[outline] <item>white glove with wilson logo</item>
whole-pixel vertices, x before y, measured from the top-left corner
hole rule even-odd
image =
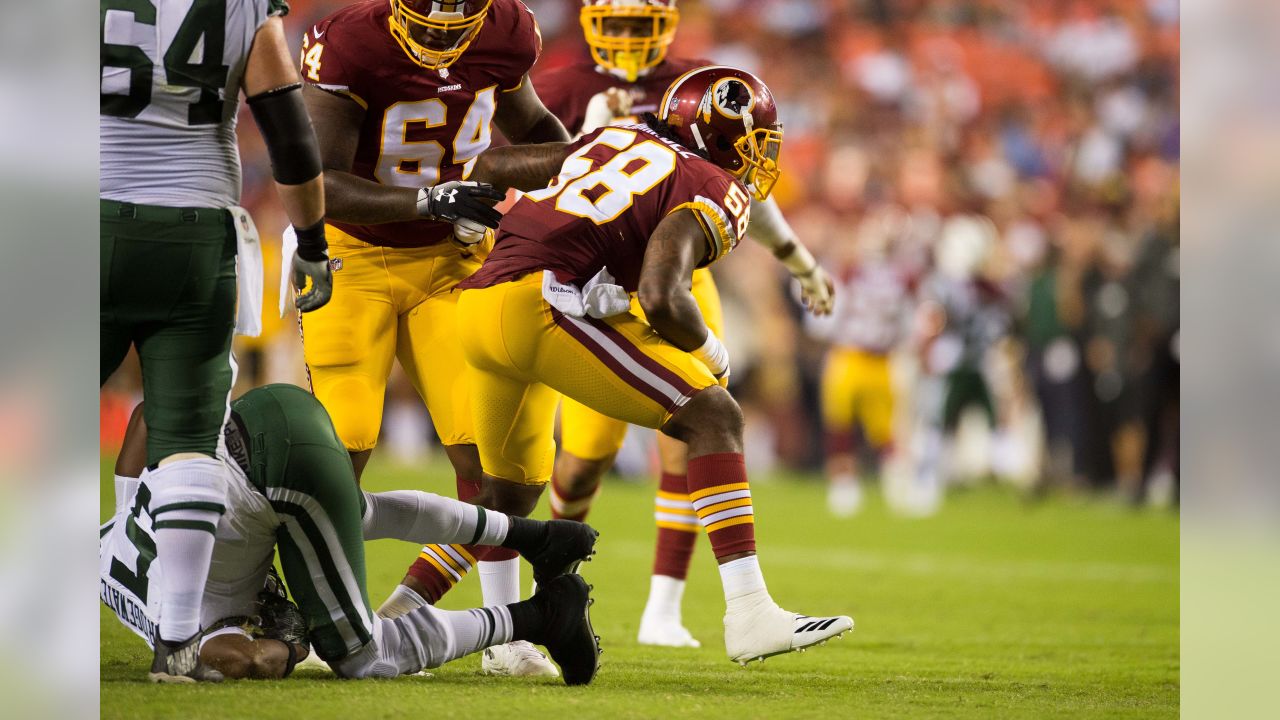
[[[709,329],[707,337],[702,346],[692,351],[691,354],[706,365],[717,379],[721,387],[727,387],[730,371],[729,358],[727,348]]]

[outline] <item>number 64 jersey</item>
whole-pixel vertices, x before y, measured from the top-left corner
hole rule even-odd
[[[478,155],[490,145],[492,120],[500,93],[517,90],[541,51],[541,41],[532,13],[518,0],[494,0],[470,45],[456,62],[439,70],[424,69],[412,60],[391,32],[391,4],[386,0],[367,0],[342,8],[313,26],[303,39],[300,70],[304,81],[328,92],[347,97],[365,109],[351,173],[385,185],[419,188],[468,177]],[[452,224],[423,220],[363,226],[329,220],[329,224],[366,243],[394,247],[420,247],[448,240]]]
[[[560,282],[582,285],[604,267],[627,292],[636,292],[647,246],[652,233],[669,214],[686,208],[694,212],[706,235],[708,246],[705,266],[729,253],[746,233],[751,202],[744,186],[725,170],[641,124],[603,128],[589,133],[573,144],[559,174],[547,188],[527,193],[503,218],[494,247],[482,268],[458,287],[479,289],[515,279],[537,270],[552,270]]]

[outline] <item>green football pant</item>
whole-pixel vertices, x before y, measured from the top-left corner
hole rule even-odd
[[[277,532],[277,549],[289,592],[308,621],[311,642],[322,659],[336,660],[355,652],[373,639],[373,622],[366,591],[363,529],[364,497],[358,487],[348,453],[342,445],[325,410],[314,396],[293,385],[277,384],[251,390],[232,404],[233,420],[239,424],[249,446],[249,481],[266,496],[282,523]]]
[[[152,466],[171,454],[191,452],[214,456],[233,378],[230,356],[236,300],[236,238],[229,211],[217,209],[167,208],[100,200],[100,386],[118,368],[131,345],[137,348],[141,366],[147,429],[147,465]]]

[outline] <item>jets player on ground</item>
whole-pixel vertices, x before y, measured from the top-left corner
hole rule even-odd
[[[666,55],[676,33],[679,16],[675,0],[584,0],[580,20],[591,56],[573,64],[538,75],[540,97],[573,134],[586,133],[604,126],[635,121],[641,113],[654,112],[669,84],[686,72],[711,63]],[[659,433],[661,476],[655,506],[657,537],[649,597],[638,630],[640,644],[697,647],[699,643],[682,624],[681,600],[699,525],[687,493],[687,447],[678,440]],[[561,407],[561,445],[550,490],[552,516],[584,520],[600,488],[602,476],[612,465],[625,437],[627,425],[566,397]],[[832,310],[832,281],[805,248],[771,199],[752,200],[750,237],[770,248],[799,282],[805,304],[817,316]],[[694,270],[692,292],[710,331],[723,342],[725,336],[720,299],[709,268]]]
[[[245,627],[251,615],[269,615],[261,625],[307,627],[306,640],[340,677],[388,677],[415,672],[515,638],[544,644],[561,667],[566,684],[589,684],[598,667],[598,642],[590,628],[588,587],[579,575],[565,575],[592,552],[596,533],[584,524],[567,521],[539,522],[418,491],[362,493],[356,485],[350,460],[318,400],[292,385],[272,385],[252,390],[233,403],[219,455],[229,468],[229,490],[218,526],[202,611],[206,627],[217,628],[200,649],[193,643],[179,651],[220,668],[231,677],[284,677],[306,653],[298,632],[272,632],[258,638]],[[411,542],[459,542],[502,546],[520,552],[532,564],[540,591],[529,601],[457,612],[422,607],[390,620],[371,614],[365,590],[364,540],[393,537]],[[100,550],[101,598],[125,624],[150,643],[168,608],[156,590],[172,567],[155,553],[156,496],[148,473],[139,481],[128,477],[143,470],[137,445],[147,429],[136,412],[117,472],[117,512],[103,527]],[[279,594],[266,593],[266,607],[258,600],[278,550],[285,578],[306,622],[280,622],[291,614]]]
[[[483,487],[470,414],[465,363],[456,336],[456,285],[478,269],[487,250],[485,226],[496,227],[501,215],[490,207],[502,194],[467,181],[477,156],[489,146],[493,124],[514,144],[568,140],[562,124],[543,107],[526,75],[541,50],[537,27],[531,12],[518,0],[367,0],[344,7],[316,24],[304,37],[301,58],[307,101],[321,143],[336,297],[329,307],[302,318],[305,357],[313,391],[329,412],[359,476],[379,436],[387,376],[397,359],[429,410],[435,429],[456,472],[458,498],[518,515],[527,515],[537,500],[525,487],[498,481]],[[470,547],[426,546],[401,587],[379,610],[390,616],[438,599],[484,554]],[[485,602],[502,605],[519,599],[519,564],[514,554],[497,548],[480,568]],[[556,669],[528,645],[518,644],[485,654],[484,669],[491,674],[551,675]]]
[[[286,0],[147,0],[101,0],[100,199],[101,282],[100,299],[100,383],[107,381],[133,345],[140,359],[149,435],[145,462],[153,468],[151,482],[158,558],[170,569],[156,588],[167,610],[160,624],[150,676],[153,681],[220,680],[222,675],[198,663],[190,649],[199,637],[202,597],[217,524],[226,504],[227,476],[214,454],[233,380],[230,350],[237,304],[237,233],[244,237],[243,278],[262,271],[250,261],[257,247],[248,214],[236,206],[241,192],[235,120],[242,90],[267,144],[278,191],[300,242],[291,272],[300,292],[309,277],[312,288],[296,300],[299,311],[308,312],[326,305],[331,291],[323,218],[325,211],[319,153],[281,26]],[[246,333],[260,322],[261,297],[239,297]]]
[[[743,459],[741,410],[723,387],[730,371],[727,349],[707,327],[691,291],[693,271],[726,255],[747,231],[751,196],[764,200],[778,178],[777,158],[782,138],[772,95],[759,79],[744,71],[716,66],[688,71],[671,85],[654,115],[645,115],[640,124],[599,129],[568,145],[494,149],[481,158],[475,174],[497,186],[530,190],[504,218],[494,248],[481,270],[460,285],[459,324],[463,349],[472,368],[473,410],[484,474],[540,489],[551,479],[555,449],[552,425],[561,394],[620,421],[658,429],[688,445],[688,492],[693,511],[708,536],[718,562],[727,605],[724,619],[726,651],[732,660],[743,663],[822,642],[853,627],[849,616],[811,618],[784,611],[770,597],[756,555],[752,502]],[[632,293],[637,291],[644,318],[631,311]],[[550,185],[533,190],[558,171]]]

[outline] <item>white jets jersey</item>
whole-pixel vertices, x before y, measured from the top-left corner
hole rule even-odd
[[[104,198],[131,203],[183,207],[223,207],[238,204],[241,188],[240,162],[236,139],[236,121],[241,83],[254,37],[267,18],[288,13],[287,0],[100,0],[101,17],[100,58],[100,195]]]
[[[201,607],[201,625],[206,628],[227,617],[254,615],[257,597],[272,562],[279,519],[264,496],[254,489],[220,442],[218,454],[229,470],[226,510],[217,527],[211,563]],[[151,492],[145,472],[132,496],[100,530],[100,600],[115,612],[121,622],[151,645],[163,611],[160,588],[164,569],[157,559],[151,507]]]
[[[806,315],[806,326],[811,334],[839,346],[859,349],[869,353],[886,354],[892,351],[902,337],[910,305],[914,285],[908,274],[888,261],[876,261],[848,267],[838,276],[833,313],[825,317]]]

